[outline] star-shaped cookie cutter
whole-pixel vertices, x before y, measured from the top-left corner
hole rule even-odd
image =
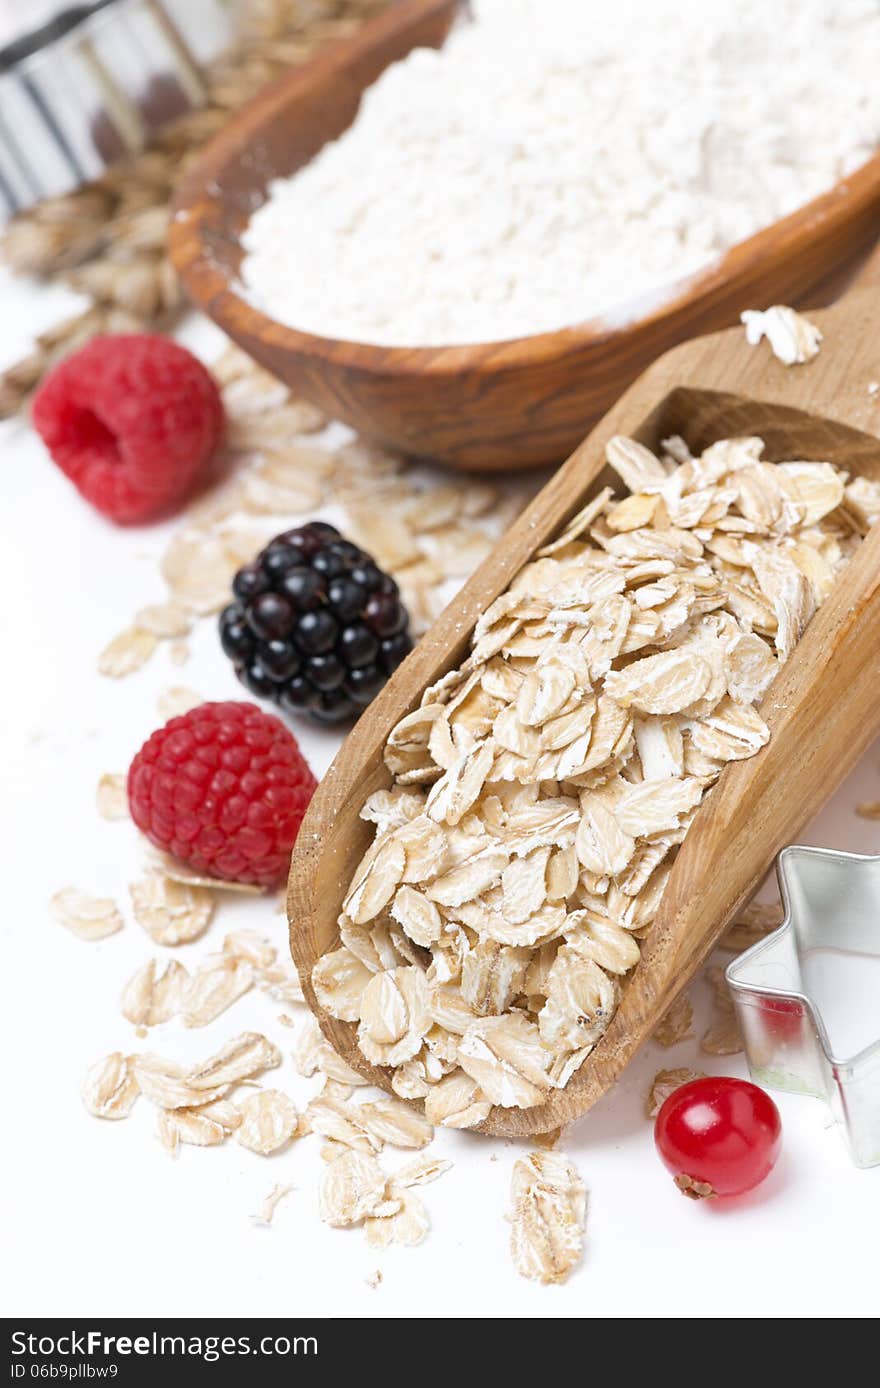
[[[880,1164],[880,857],[793,845],[778,855],[777,872],[786,913],[782,926],[731,963],[725,973],[733,994],[752,1078],[766,1087],[812,1095],[825,1099],[845,1130],[853,1161],[862,1168]],[[861,1031],[871,1039],[853,1055],[836,1054],[815,992],[816,968],[823,963],[844,965],[851,981],[856,968],[865,984],[852,1001]],[[821,991],[830,1016],[827,979]]]

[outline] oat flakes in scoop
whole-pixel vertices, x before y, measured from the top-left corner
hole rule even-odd
[[[492,1106],[530,1108],[567,1084],[606,1030],[655,917],[672,863],[704,796],[728,762],[753,757],[771,735],[756,707],[880,508],[880,488],[823,462],[766,462],[761,438],[722,439],[694,458],[679,437],[667,441],[659,458],[636,441],[615,437],[607,446],[607,459],[630,493],[619,499],[606,487],[528,564],[478,621],[467,660],[434,685],[388,737],[384,755],[393,785],[370,796],[361,815],[375,825],[375,837],[351,881],[339,922],[339,945],[314,966],[313,983],[319,1003],[334,1017],[357,1024],[359,1050],[369,1062],[392,1069],[392,1087],[404,1099],[424,1098],[430,1121],[466,1128],[482,1122]]]

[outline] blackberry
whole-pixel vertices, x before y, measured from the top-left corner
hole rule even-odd
[[[334,723],[356,716],[376,695],[413,646],[408,630],[409,618],[394,580],[377,566],[374,560],[325,522],[313,522],[275,537],[254,560],[239,571],[233,583],[233,600],[220,616],[220,641],[241,682],[253,695],[273,701],[289,713],[307,712],[319,722]]]

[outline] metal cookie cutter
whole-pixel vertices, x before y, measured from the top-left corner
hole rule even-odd
[[[845,1129],[853,1161],[862,1168],[880,1164],[880,856],[869,856],[793,845],[779,854],[777,869],[785,910],[784,924],[729,965],[725,973],[733,995],[752,1077],[767,1087],[823,1097]]]

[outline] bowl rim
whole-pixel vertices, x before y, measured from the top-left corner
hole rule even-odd
[[[170,256],[192,301],[235,338],[254,338],[288,354],[356,373],[396,378],[465,377],[472,373],[500,376],[509,371],[557,361],[586,350],[602,350],[638,334],[661,333],[700,302],[710,304],[771,261],[792,257],[821,230],[828,234],[875,209],[880,225],[880,151],[825,192],[791,213],[734,245],[703,269],[673,282],[643,316],[612,325],[602,316],[534,334],[470,344],[386,345],[310,333],[277,321],[243,297],[240,280],[220,265],[212,248],[218,239],[231,239],[222,195],[228,170],[301,90],[334,80],[358,55],[429,18],[454,17],[460,0],[406,0],[368,23],[352,38],[339,40],[265,88],[222,130],[210,140],[175,190],[169,234]],[[251,188],[265,194],[265,178]]]

